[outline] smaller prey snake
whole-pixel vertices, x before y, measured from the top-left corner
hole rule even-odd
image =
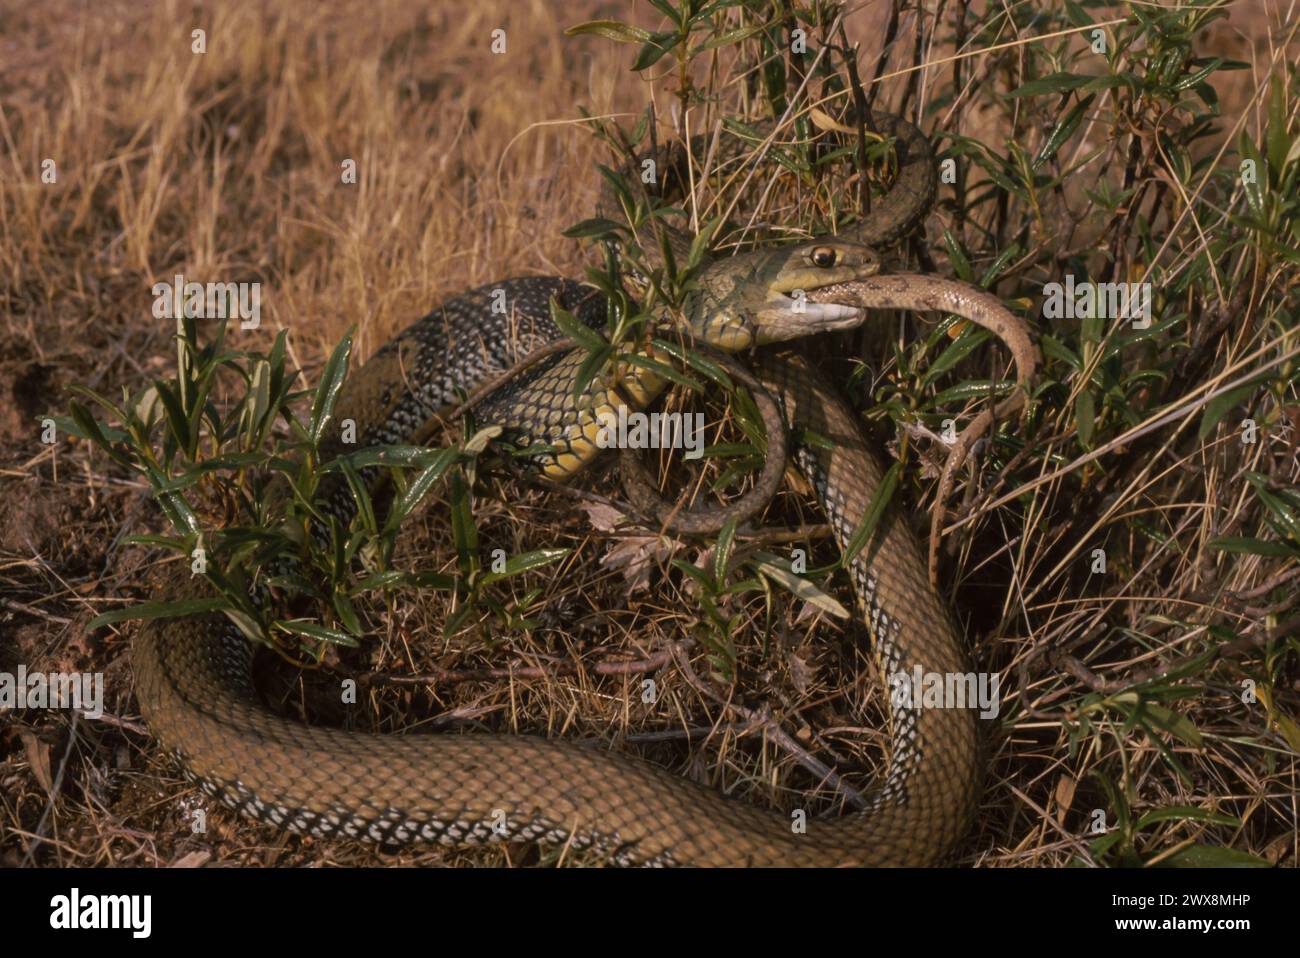
[[[134,661],[139,703],[153,733],[205,792],[247,816],[304,834],[370,839],[393,846],[423,840],[458,846],[504,839],[566,843],[622,865],[925,865],[942,861],[965,831],[974,811],[980,777],[975,714],[967,708],[892,707],[889,769],[867,812],[812,820],[798,833],[785,815],[752,807],[630,756],[534,736],[495,734],[374,735],[305,725],[276,715],[261,702],[251,682],[252,647],[222,616],[213,614],[148,622],[135,640]],[[878,112],[872,123],[897,141],[898,171],[893,187],[847,235],[706,261],[681,312],[694,339],[733,352],[860,324],[868,307],[949,311],[989,326],[1023,327],[992,297],[957,282],[926,276],[881,275],[876,251],[917,226],[934,195],[934,162],[928,142],[915,126]],[[357,421],[360,445],[425,442],[448,407],[562,333],[549,316],[551,299],[593,329],[606,324],[605,300],[593,290],[567,279],[535,277],[490,284],[452,299],[398,335],[346,380],[336,416]],[[479,424],[499,424],[524,443],[549,447],[534,463],[543,474],[568,481],[597,456],[594,434],[602,410],[646,407],[668,384],[642,367],[619,362],[615,377],[596,380],[576,403],[572,385],[587,354],[579,349],[549,357],[485,396],[474,413]],[[883,676],[906,673],[966,674],[970,670],[950,614],[927,581],[925,561],[906,523],[889,521],[846,567]],[[759,351],[755,371],[797,433],[827,440],[795,450],[842,550],[882,484],[883,471],[864,440],[856,415],[796,352]],[[166,588],[172,599],[205,594],[202,583],[180,574]],[[501,288],[510,300],[508,318],[490,308]],[[1025,398],[1020,387],[998,412],[1008,414]],[[1022,387],[1033,371],[1031,342],[1028,361],[1018,364]],[[637,238],[650,259],[656,244]],[[330,506],[346,522],[348,506]]]

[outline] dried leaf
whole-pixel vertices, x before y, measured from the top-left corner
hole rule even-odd
[[[786,658],[791,680],[797,690],[801,693],[807,693],[811,685],[816,671],[803,658],[793,653],[789,653]],[[811,608],[810,604],[805,608]]]
[[[1058,779],[1055,790],[1055,799],[1057,807],[1056,815],[1058,822],[1064,823],[1065,818],[1071,807],[1077,784],[1074,778],[1067,774],[1062,774]]]
[[[588,520],[593,528],[602,532],[612,532],[627,518],[623,512],[605,503],[591,502],[582,502],[579,507],[587,514]]]
[[[809,112],[809,116],[814,126],[823,131],[834,131],[855,136],[858,131],[837,121],[820,109],[814,107]]]
[[[211,851],[203,850],[190,852],[174,862],[168,867],[177,868],[193,868],[200,867],[206,863],[211,857]]]
[[[29,765],[34,776],[48,795],[53,793],[53,778],[51,772],[48,744],[42,741],[35,733],[28,729],[20,728],[19,733]]]
[[[679,543],[669,538],[651,535],[624,538],[614,545],[599,562],[603,566],[622,570],[625,585],[624,596],[631,596],[650,588],[652,570],[665,561],[677,550]]]

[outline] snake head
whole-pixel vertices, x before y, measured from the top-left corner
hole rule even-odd
[[[809,295],[821,288],[864,279],[880,272],[880,260],[876,253],[864,245],[832,239],[821,239],[790,248],[747,253],[714,263],[701,277],[702,294],[693,313],[692,325],[698,336],[721,349],[736,350],[855,326],[862,321],[866,312],[857,306],[811,301]]]

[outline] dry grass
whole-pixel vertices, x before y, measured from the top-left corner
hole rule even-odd
[[[590,16],[626,15],[621,4],[445,3],[426,8],[385,0],[365,4],[68,5],[68,13],[0,0],[0,98],[0,489],[0,669],[104,671],[109,717],[99,722],[32,710],[0,718],[0,863],[62,864],[529,863],[557,856],[526,847],[402,853],[288,837],[214,812],[206,835],[191,835],[185,815],[198,799],[153,746],[135,711],[128,650],[133,627],[84,632],[91,616],[145,596],[160,553],[124,545],[124,536],[163,530],[147,489],[78,442],[39,443],[36,419],[65,409],[63,387],[76,382],[110,393],[164,373],[174,361],[171,323],[152,319],[150,285],[178,273],[263,283],[263,327],[238,344],[268,346],[278,329],[290,329],[291,358],[310,383],[333,343],[354,323],[361,357],[441,300],[486,281],[519,275],[577,275],[593,259],[559,231],[591,213],[603,152],[574,120],[578,103],[601,115],[641,110],[649,88],[627,68],[627,48],[561,37],[563,27]],[[1095,859],[1087,830],[1095,807],[1116,821],[1112,782],[1135,814],[1184,805],[1235,816],[1240,826],[1171,819],[1141,833],[1138,850],[1159,859],[1196,842],[1296,863],[1298,762],[1284,722],[1297,711],[1294,563],[1211,551],[1212,537],[1260,535],[1261,509],[1241,475],[1248,469],[1296,487],[1295,390],[1258,412],[1262,438],[1244,457],[1230,429],[1195,440],[1205,395],[1280,353],[1259,350],[1295,325],[1294,276],[1244,255],[1224,263],[1224,311],[1195,289],[1183,298],[1189,345],[1159,408],[1186,398],[1187,419],[1140,428],[1155,415],[1156,393],[1127,395],[1132,422],[1112,407],[1088,449],[1078,446],[1072,412],[1088,378],[1048,363],[1058,386],[1032,425],[1031,450],[958,531],[943,572],[979,663],[1000,673],[1007,695],[978,826],[959,852],[961,864],[1048,866]],[[738,682],[720,703],[699,689],[722,687],[697,646],[691,675],[674,662],[656,669],[657,703],[641,702],[641,673],[602,674],[596,664],[649,660],[700,623],[699,599],[655,551],[648,588],[629,596],[621,568],[600,562],[630,540],[603,532],[581,501],[493,477],[475,503],[483,550],[573,546],[565,565],[511,581],[539,626],[506,634],[488,618],[440,641],[445,600],[426,594],[374,619],[381,642],[343,659],[346,668],[419,672],[583,664],[559,676],[370,690],[368,724],[376,729],[453,726],[549,734],[627,748],[754,803],[827,810],[838,794],[800,761],[792,742],[861,788],[882,762],[881,702],[864,635],[788,602],[736,601]],[[997,290],[1009,300],[1054,276],[1041,265],[1062,249],[1098,264],[1109,247],[1118,277],[1147,266],[1136,216],[1073,218],[1085,189],[1124,171],[1129,134],[1102,111],[1070,150],[1092,159],[1038,212],[959,214],[951,200],[933,217],[930,238],[951,227],[978,253],[977,274],[1013,236],[1028,248]],[[1010,90],[1016,33],[985,37],[977,46],[1012,43],[1009,54],[948,61],[943,46],[915,48],[907,15],[883,72],[932,63],[882,83],[886,103],[959,82],[959,95],[927,115],[927,126],[1001,147],[1017,135],[1040,143],[1047,129],[1010,129],[988,90]],[[1269,4],[1202,39],[1255,68],[1215,77],[1228,122],[1258,130],[1269,78],[1297,51]],[[1136,201],[1153,235],[1192,255],[1221,221],[1209,194],[1179,202],[1157,151],[1143,151],[1137,177],[1154,191]],[[331,679],[267,668],[266,694],[289,714],[341,722]],[[829,373],[849,382],[861,355],[900,382],[887,396],[919,393],[910,360],[877,334],[834,349]],[[454,564],[443,502],[434,501],[405,540],[403,561],[428,568]],[[1157,734],[1124,723],[1122,696],[1151,674],[1180,722]],[[891,3],[868,2],[848,22],[869,79]],[[772,527],[819,521],[810,498],[790,489],[766,516]],[[921,510],[934,484],[910,468],[904,499]],[[1237,696],[1247,676],[1266,687],[1270,707],[1242,705]],[[1102,580],[1087,575],[1087,553],[1103,546],[1112,565]],[[361,171],[357,186],[339,184],[340,163],[351,156]],[[653,89],[666,117],[674,82],[666,76]],[[489,34],[507,28],[508,55],[491,54]],[[190,53],[193,27],[207,29],[207,54]],[[859,376],[852,398],[866,410],[874,392]],[[39,182],[43,159],[57,160],[58,184]],[[873,430],[888,441],[896,426],[877,411]],[[791,741],[760,733],[773,713]],[[587,488],[615,496],[612,479],[597,474]],[[1001,356],[984,349],[981,370],[1000,370]],[[1188,657],[1197,663],[1186,675],[1165,675]],[[811,564],[833,556],[817,538]]]

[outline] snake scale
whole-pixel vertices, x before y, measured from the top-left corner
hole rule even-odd
[[[628,755],[535,736],[469,733],[374,735],[301,724],[270,712],[253,689],[251,644],[219,614],[146,622],[135,642],[133,657],[139,705],[154,735],[208,795],[250,817],[303,834],[367,839],[394,846],[424,840],[460,846],[497,840],[563,842],[617,864],[753,866],[832,865],[924,865],[940,862],[969,825],[980,781],[975,714],[967,708],[891,708],[890,766],[867,812],[809,820],[800,834],[785,814],[752,807]],[[908,306],[977,314],[986,309],[976,290],[928,276],[882,277],[874,251],[906,234],[928,210],[934,191],[934,161],[928,142],[912,125],[886,114],[872,114],[873,123],[896,139],[898,170],[893,186],[859,222],[852,235],[709,261],[685,310],[696,338],[731,351],[859,324],[866,306]],[[603,327],[607,309],[598,293],[573,281],[546,276],[493,283],[450,300],[394,338],[346,380],[337,416],[356,418],[364,444],[424,441],[441,411],[536,347],[560,336],[548,312],[552,297],[590,327]],[[888,522],[849,566],[859,611],[870,632],[882,675],[905,672],[966,673],[967,665],[952,617],[927,583],[921,552],[905,522]],[[791,425],[831,440],[797,449],[797,462],[811,482],[841,549],[867,510],[883,476],[851,410],[798,354],[763,350],[756,358],[758,377],[782,403]],[[475,414],[480,424],[498,423],[554,450],[539,463],[543,471],[567,479],[597,455],[591,439],[594,410],[623,403],[640,409],[665,385],[650,374],[628,375],[612,386],[597,379],[583,408],[575,408],[571,385],[585,353],[578,351],[539,365],[487,397]],[[202,579],[184,576],[167,588],[173,598],[204,594]],[[507,318],[489,308],[501,288],[510,299]],[[793,307],[799,289],[808,299]]]

